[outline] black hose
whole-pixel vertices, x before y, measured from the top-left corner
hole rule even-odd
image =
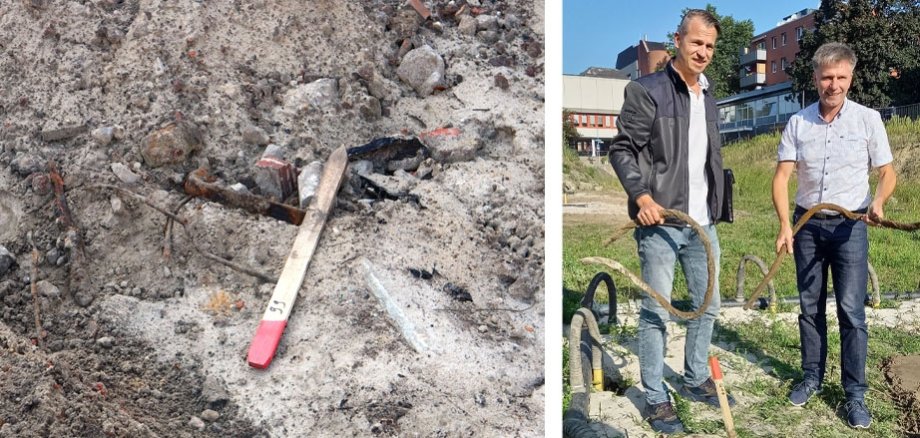
[[[592,279],[581,302],[581,306],[593,310],[594,306],[596,289],[602,281],[605,285],[608,293],[609,301],[609,307],[608,322],[614,325],[618,325],[617,314],[616,287],[610,275],[605,272],[598,272]],[[595,314],[596,319],[599,316]]]

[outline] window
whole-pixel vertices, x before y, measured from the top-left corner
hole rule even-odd
[[[776,37],[772,37],[771,39],[772,43],[772,49],[776,49],[777,47],[777,41]]]
[[[785,57],[781,58],[781,68],[784,73],[787,67],[787,62]]]
[[[765,50],[765,45],[766,47],[765,41],[762,41],[757,44],[757,49],[760,50]]]
[[[803,38],[804,34],[804,28],[802,27],[797,27],[796,30],[796,35],[797,41],[799,41]]]
[[[772,73],[776,73],[777,69],[776,67],[776,63],[775,61],[771,61],[771,67]]]
[[[581,124],[585,126],[587,125],[587,116],[585,115],[581,115]]]
[[[593,127],[595,123],[595,117],[596,116],[593,115],[589,116],[589,126],[591,126]]]
[[[787,39],[786,34],[784,31],[781,35],[782,39],[782,46],[786,46],[787,44]]]

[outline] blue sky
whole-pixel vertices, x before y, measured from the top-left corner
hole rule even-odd
[[[577,74],[592,66],[613,68],[618,53],[629,46],[635,44],[646,35],[650,41],[665,42],[668,33],[677,28],[683,8],[705,8],[707,3],[689,3],[685,1],[665,0],[563,0],[563,29],[562,54],[563,70],[564,74]],[[720,15],[729,15],[738,20],[751,19],[754,24],[754,35],[771,30],[782,18],[806,8],[818,8],[820,0],[788,0],[718,1],[709,1]]]

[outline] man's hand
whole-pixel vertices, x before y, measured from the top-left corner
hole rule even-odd
[[[636,202],[640,209],[637,216],[639,223],[644,226],[650,226],[664,223],[664,219],[661,213],[663,207],[653,200],[651,196],[647,194],[643,194],[637,198]]]
[[[867,214],[863,215],[863,221],[870,225],[874,226],[878,226],[880,220],[884,219],[883,201],[879,200],[874,200],[870,205],[868,209]]]
[[[776,242],[776,252],[778,253],[782,250],[784,245],[789,255],[793,253],[793,235],[791,226],[787,223],[784,222],[781,226]]]

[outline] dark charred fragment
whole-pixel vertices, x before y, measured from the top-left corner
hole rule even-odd
[[[418,278],[425,280],[429,280],[433,278],[433,273],[424,269],[408,268],[409,272],[413,277]]]
[[[297,225],[301,224],[305,215],[305,211],[292,206],[280,203],[255,195],[247,193],[240,193],[224,187],[215,182],[215,178],[207,173],[206,169],[200,168],[189,174],[184,184],[186,194],[197,197],[202,197],[249,211],[253,213],[261,214]]]
[[[444,285],[443,289],[450,294],[452,298],[458,301],[464,302],[465,301],[471,302],[473,301],[472,297],[469,292],[464,289],[464,288],[449,282]]]
[[[427,208],[421,204],[421,200],[418,195],[406,192],[395,192],[386,188],[364,175],[359,175],[361,186],[365,195],[371,199],[378,200],[385,200],[404,201],[415,205],[422,209]]]
[[[384,137],[372,141],[364,145],[348,148],[349,161],[366,160],[371,161],[374,165],[375,170],[383,170],[390,174],[397,170],[414,171],[422,161],[430,156],[429,149],[416,138]]]

